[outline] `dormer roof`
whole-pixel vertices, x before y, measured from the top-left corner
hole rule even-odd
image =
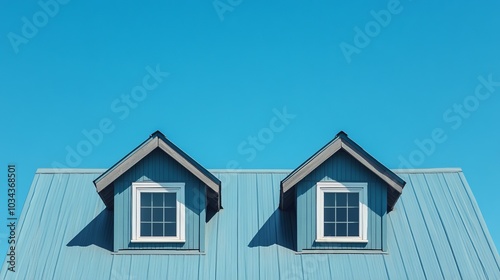
[[[217,210],[221,209],[221,182],[212,174],[170,141],[160,131],[156,131],[146,140],[96,179],[94,180],[94,184],[98,193],[108,208],[113,208],[113,192],[112,183],[150,153],[156,149],[161,150],[171,157],[195,176],[207,186],[207,194],[208,204],[213,208]]]
[[[384,181],[390,186],[388,193],[388,209],[392,210],[397,200],[401,194],[406,182],[378,161],[352,140],[348,136],[345,132],[340,131],[335,138],[317,152],[297,168],[281,181],[281,188],[280,209],[286,209],[292,204],[289,200],[292,196],[284,195],[295,187],[294,186],[298,183],[328,159],[338,152],[342,150],[349,154]]]

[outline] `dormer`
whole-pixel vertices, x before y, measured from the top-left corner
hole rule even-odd
[[[205,247],[205,226],[207,218],[207,210],[213,213],[221,209],[221,182],[213,175],[166,138],[161,132],[157,131],[131,152],[96,179],[94,183],[96,189],[107,208],[113,212],[114,233],[113,248],[114,252],[134,252],[151,249],[168,251],[169,250],[186,250],[203,252]]]
[[[406,182],[375,159],[349,138],[347,134],[341,131],[336,137],[281,181],[280,209],[296,213],[296,224],[297,236],[296,245],[297,251],[312,252],[319,250],[358,252],[369,251],[382,252],[386,251],[386,215],[393,210]]]

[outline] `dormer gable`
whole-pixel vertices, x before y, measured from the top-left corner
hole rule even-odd
[[[113,193],[112,188],[114,181],[129,170],[140,161],[157,149],[162,151],[186,169],[204,183],[207,187],[207,191],[208,205],[217,211],[221,209],[221,182],[212,174],[179,148],[166,138],[160,131],[155,131],[150,137],[101,175],[93,181],[96,189],[108,209],[113,209]]]
[[[362,148],[348,137],[344,131],[340,131],[335,138],[317,152],[287,176],[281,183],[281,188],[280,207],[283,211],[289,209],[293,202],[289,195],[298,182],[299,182],[330,158],[340,151],[344,151],[372,172],[391,187],[388,191],[387,204],[388,211],[391,211],[401,194],[406,182],[370,155]]]
[[[364,252],[368,251],[383,252],[387,250],[387,242],[385,234],[387,230],[387,214],[392,210],[404,187],[405,181],[379,162],[348,137],[346,133],[340,131],[335,138],[297,168],[281,181],[280,204],[280,209],[294,211],[296,218],[296,248],[298,252],[324,250],[355,252]]]

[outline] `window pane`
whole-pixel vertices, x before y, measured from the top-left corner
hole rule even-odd
[[[172,207],[176,207],[176,193],[164,193],[165,205],[165,206]]]
[[[140,193],[141,199],[141,206],[151,206],[151,194],[149,193]]]
[[[324,236],[335,236],[335,223],[324,223]]]
[[[176,224],[174,223],[165,223],[164,226],[165,232],[165,236],[176,236]]]
[[[163,223],[153,223],[153,234],[151,235],[156,236],[163,236]]]
[[[347,236],[347,223],[337,223],[336,226],[336,236]]]
[[[176,220],[176,208],[166,208],[162,210],[164,210],[165,218],[164,222],[175,222]]]
[[[325,208],[324,211],[324,221],[327,222],[335,222],[335,208]]]
[[[359,223],[349,223],[348,226],[348,236],[359,236]]]
[[[153,221],[158,222],[163,222],[163,209],[161,208],[154,208],[153,211]]]
[[[158,207],[162,207],[163,205],[163,194],[161,193],[152,193],[153,201],[153,206]]]
[[[348,202],[349,206],[359,206],[359,193],[349,193],[348,196]]]
[[[347,209],[345,208],[337,208],[336,215],[336,222],[346,222],[347,220]]]
[[[141,221],[145,222],[150,221],[151,221],[151,208],[141,208]]]
[[[140,232],[141,232],[141,236],[151,236],[151,223],[141,223],[141,227]]]
[[[359,208],[349,208],[348,211],[348,221],[351,222],[359,222]]]
[[[324,196],[324,206],[335,206],[335,193],[325,193]]]
[[[347,193],[337,193],[336,198],[336,206],[347,206]]]

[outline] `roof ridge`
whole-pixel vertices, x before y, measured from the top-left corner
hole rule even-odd
[[[38,174],[56,174],[77,173],[81,174],[92,173],[102,173],[106,171],[106,168],[38,168],[36,172]],[[392,169],[390,170],[396,173],[410,174],[417,173],[454,173],[463,172],[462,168],[454,168],[420,168],[406,169]],[[222,173],[283,173],[292,172],[294,169],[275,169],[269,168],[271,169],[206,169],[211,172]]]
[[[460,168],[456,167],[452,167],[450,168],[425,168],[417,169],[419,168],[405,169],[390,169],[395,173],[413,174],[416,173],[459,173],[464,171]]]

